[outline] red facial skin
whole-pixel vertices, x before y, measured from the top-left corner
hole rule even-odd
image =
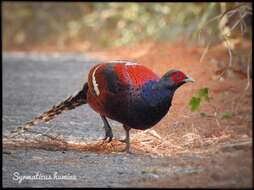
[[[174,73],[169,77],[171,77],[171,81],[172,80],[177,84],[181,82],[185,79],[186,79],[186,75],[183,73],[179,71]]]

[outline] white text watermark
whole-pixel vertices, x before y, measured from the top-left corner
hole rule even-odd
[[[20,185],[23,181],[28,180],[33,180],[31,181],[40,180],[71,180],[77,180],[77,177],[74,175],[69,174],[61,175],[57,173],[59,172],[55,172],[52,174],[44,174],[40,172],[35,172],[34,175],[22,175],[18,172],[14,172],[13,175],[13,180],[18,182]]]

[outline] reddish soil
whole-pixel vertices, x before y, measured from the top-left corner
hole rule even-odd
[[[187,186],[204,186],[208,181],[215,180],[219,181],[223,178],[233,179],[230,173],[237,173],[250,179],[251,171],[243,169],[239,170],[239,165],[249,168],[253,167],[251,155],[252,149],[252,79],[246,76],[246,71],[248,64],[246,56],[240,59],[233,57],[233,67],[229,69],[225,69],[229,60],[227,49],[222,45],[215,46],[209,49],[201,63],[200,59],[204,50],[203,48],[190,46],[187,42],[169,43],[161,43],[145,42],[127,47],[115,48],[104,50],[90,50],[85,47],[78,50],[77,46],[71,46],[65,49],[60,49],[60,51],[82,51],[90,56],[99,58],[102,60],[109,60],[126,59],[133,60],[150,68],[157,73],[161,75],[173,68],[180,69],[197,81],[194,83],[186,84],[177,91],[174,97],[171,109],[167,115],[153,128],[161,138],[154,138],[154,142],[145,144],[137,143],[137,141],[143,138],[142,133],[137,133],[134,131],[132,138],[133,147],[135,151],[150,152],[156,153],[160,155],[175,155],[183,153],[205,153],[212,154],[224,147],[233,143],[248,142],[246,147],[241,151],[234,152],[232,157],[222,152],[218,153],[206,163],[198,163],[205,164],[210,171],[204,176],[196,175],[192,177],[177,176],[175,181],[160,180],[143,182],[143,186],[148,186],[158,184],[158,187]],[[200,109],[196,112],[190,111],[189,102],[192,96],[196,94],[199,88],[209,87],[209,94],[212,98],[210,102],[202,102]],[[250,43],[243,41],[235,46],[235,51],[244,52],[242,55],[247,55],[251,47]],[[213,167],[217,162],[222,168],[222,174],[214,174]],[[233,112],[234,116],[227,118],[222,118],[223,112]],[[249,179],[247,183],[244,179],[239,183],[247,187],[252,186]],[[44,51],[53,50],[53,48],[37,48],[38,51]],[[245,59],[242,64],[241,59]],[[206,113],[201,116],[201,112]],[[34,47],[31,49],[36,50]]]
[[[252,79],[250,79],[250,84],[247,90],[245,90],[248,80],[246,76],[241,71],[235,70],[231,71],[225,70],[224,75],[220,78],[217,74],[220,69],[219,64],[223,63],[227,66],[229,57],[226,49],[221,45],[211,48],[201,63],[200,58],[204,50],[201,48],[191,47],[186,43],[181,42],[172,44],[168,43],[157,43],[148,42],[124,48],[118,48],[90,54],[96,56],[104,60],[123,59],[131,59],[145,65],[161,75],[170,69],[175,68],[179,69],[186,73],[197,81],[194,83],[188,84],[178,89],[174,97],[173,104],[170,111],[165,118],[153,128],[163,136],[174,134],[179,137],[183,136],[186,132],[193,132],[199,135],[203,138],[220,137],[226,136],[238,139],[242,137],[247,137],[251,138],[252,134],[251,121],[252,101]],[[192,96],[196,94],[197,90],[205,87],[209,88],[209,93],[212,98],[210,103],[204,102],[198,112],[191,112],[188,104]],[[199,112],[205,112],[210,115],[214,114],[215,108],[217,111],[218,123],[214,117],[202,117]],[[227,119],[221,119],[220,115],[225,112],[233,112],[236,114],[232,117]],[[244,42],[245,44],[237,48],[247,53],[251,46],[248,42]],[[238,65],[237,61],[233,60],[233,64]]]
[[[170,69],[175,68],[179,69],[186,73],[197,81],[194,83],[188,84],[180,88],[175,94],[171,109],[169,112],[153,129],[157,131],[163,140],[156,141],[155,138],[152,144],[147,144],[141,147],[134,144],[135,148],[164,155],[178,155],[182,152],[187,153],[207,154],[214,155],[204,162],[191,163],[192,166],[201,165],[208,169],[207,174],[176,175],[174,180],[164,179],[138,182],[134,180],[133,185],[138,184],[142,187],[206,187],[209,183],[211,187],[215,186],[250,187],[252,176],[251,170],[246,168],[252,168],[252,156],[251,158],[252,147],[252,79],[247,79],[246,72],[248,62],[241,63],[239,58],[233,57],[232,68],[223,70],[223,66],[228,65],[229,59],[228,51],[222,44],[211,48],[201,62],[200,61],[204,48],[192,47],[183,42],[171,44],[172,43],[157,43],[147,42],[129,47],[121,48],[117,48],[97,53],[91,53],[91,55],[99,57],[104,60],[123,59],[131,59],[145,65],[161,75]],[[188,104],[192,96],[196,94],[197,90],[205,87],[209,88],[209,93],[212,98],[210,103],[204,102],[198,112],[191,112]],[[233,142],[237,143],[246,140],[249,146],[242,151],[235,151],[234,149],[228,153],[223,152],[223,147],[229,145]],[[250,43],[244,41],[235,47],[235,52],[241,52],[241,55],[248,55],[251,45]],[[233,112],[235,116],[223,120],[221,116],[223,112]],[[216,110],[217,117],[212,117],[200,116],[201,111],[213,116]],[[143,139],[137,134],[137,138],[133,137],[133,141]]]

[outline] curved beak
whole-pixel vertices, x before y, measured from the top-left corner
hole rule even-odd
[[[192,78],[188,76],[187,76],[185,80],[184,78],[184,82],[194,82],[196,81]]]

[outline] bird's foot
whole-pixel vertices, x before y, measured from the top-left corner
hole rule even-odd
[[[118,140],[126,144],[125,148],[122,150],[121,151],[121,152],[125,152],[131,154],[132,152],[130,150],[130,145],[128,139],[124,139],[122,140]]]
[[[109,143],[112,141],[112,137],[106,137],[102,139],[104,144],[106,142]]]
[[[129,141],[126,139],[120,139],[119,141],[123,143],[127,143]]]
[[[113,135],[112,131],[107,131],[105,137],[104,139],[103,137],[103,142],[107,142],[108,143],[112,141]]]

